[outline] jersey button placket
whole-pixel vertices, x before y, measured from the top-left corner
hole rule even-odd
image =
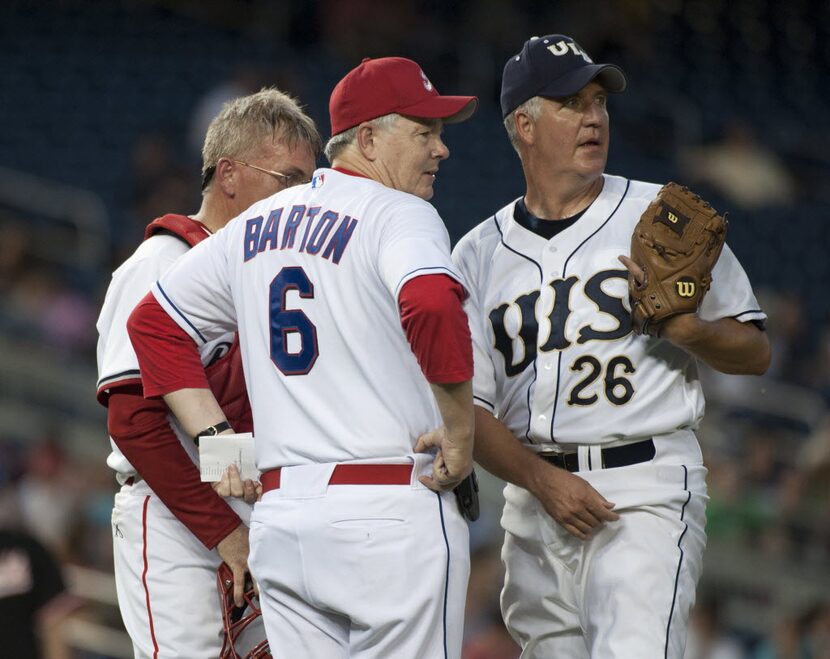
[[[545,275],[547,279],[546,284],[560,276],[562,268],[561,258],[557,255],[558,249],[554,244],[548,244],[541,256],[542,263]]]
[[[531,431],[533,435],[539,438],[549,438],[557,385],[557,366],[559,355],[557,350],[543,352],[540,347],[546,344],[552,331],[549,316],[555,302],[553,283],[561,277],[563,262],[560,248],[549,242],[540,256],[545,279],[543,286],[543,297],[550,296],[537,307],[537,314],[544,314],[548,317],[539,318],[539,327],[537,365],[539,372],[534,385],[532,397]]]
[[[556,388],[556,379],[554,367],[556,362],[556,352],[544,352],[540,349],[548,340],[551,330],[549,317],[554,303],[554,291],[550,284],[550,280],[545,280],[539,302],[536,308],[539,330],[537,338],[537,372],[532,389],[531,402],[531,434],[536,438],[547,439],[550,435],[550,424]]]

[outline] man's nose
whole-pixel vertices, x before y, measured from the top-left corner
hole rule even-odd
[[[439,159],[443,160],[448,158],[450,154],[450,150],[439,136],[436,140],[436,145],[433,151],[433,156]]]
[[[594,126],[602,123],[605,115],[605,110],[598,104],[594,103],[590,103],[583,116],[584,116],[583,120],[586,125]]]

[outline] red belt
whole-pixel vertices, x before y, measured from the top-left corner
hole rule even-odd
[[[334,469],[329,480],[329,485],[410,485],[413,464],[337,464]],[[260,474],[263,493],[280,488],[281,469],[277,468]]]

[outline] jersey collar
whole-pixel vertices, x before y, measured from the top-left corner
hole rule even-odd
[[[333,170],[350,176],[359,177],[369,179],[369,177],[361,173],[356,172],[342,167],[336,166],[338,167],[332,167]]]

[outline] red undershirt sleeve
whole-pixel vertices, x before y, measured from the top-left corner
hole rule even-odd
[[[142,377],[144,396],[148,398],[158,397],[185,388],[210,388],[196,345],[191,337],[182,329],[175,322],[158,303],[152,293],[148,293],[134,309],[127,322],[127,329],[137,357]]]
[[[400,290],[398,301],[401,323],[414,354],[426,378],[430,383],[443,384],[464,382],[471,379],[473,374],[473,357],[470,331],[462,303],[466,296],[466,292],[461,284],[449,276],[440,274],[418,276],[408,281]]]
[[[213,489],[209,483],[201,482],[199,471],[185,451],[169,423],[167,406],[160,399],[146,400],[137,384],[113,390],[109,398],[108,417],[109,434],[119,449],[172,513],[210,550],[242,522],[232,509]]]

